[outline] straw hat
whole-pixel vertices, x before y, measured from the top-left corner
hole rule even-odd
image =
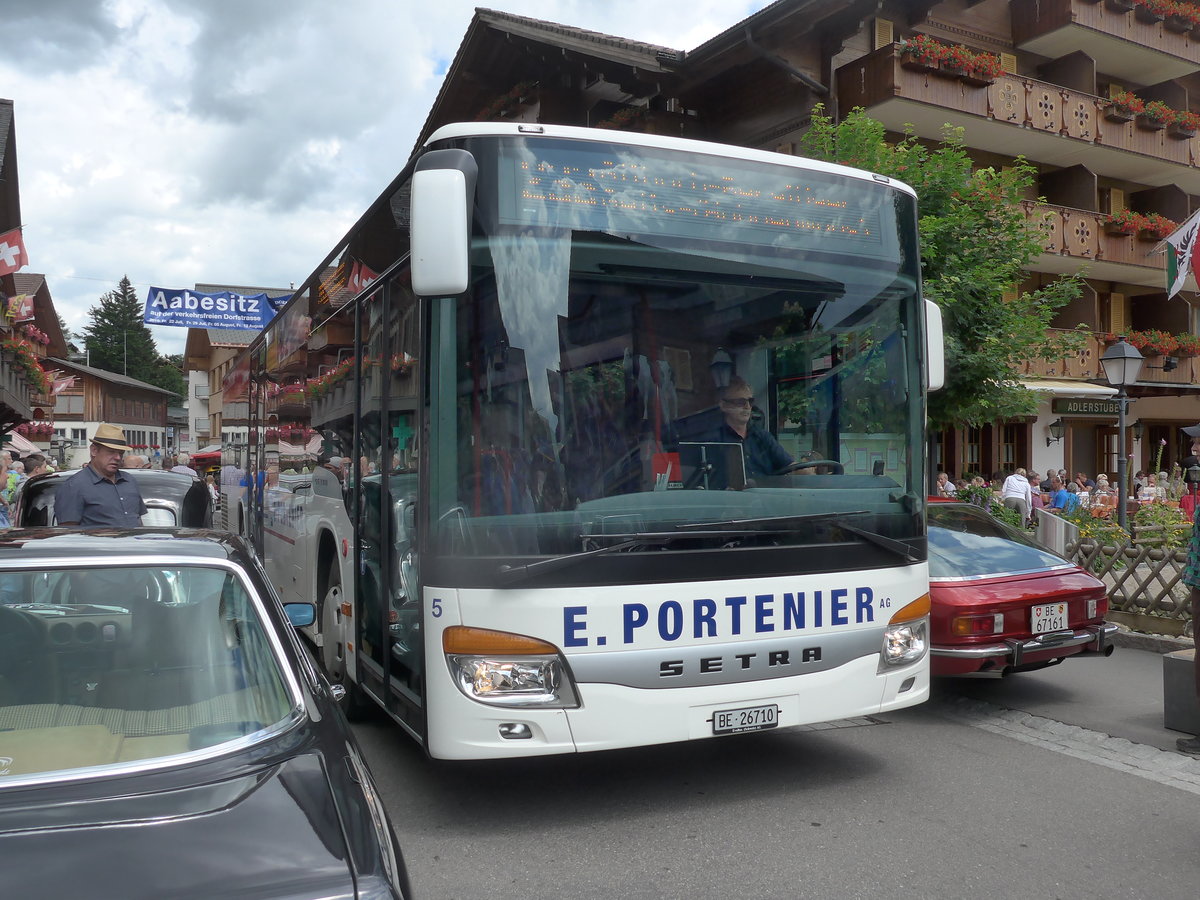
[[[128,452],[132,449],[127,443],[123,429],[114,425],[103,423],[98,426],[95,436],[91,439],[92,443],[111,449]]]

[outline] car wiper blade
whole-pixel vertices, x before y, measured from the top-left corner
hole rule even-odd
[[[536,574],[543,574],[574,566],[580,562],[596,557],[639,547],[655,546],[681,540],[694,540],[698,538],[734,538],[745,537],[747,533],[771,533],[756,529],[750,531],[746,529],[658,532],[592,535],[587,537],[617,539],[617,543],[591,550],[546,559],[520,566],[501,565],[495,574],[500,584],[510,584]]]
[[[790,526],[828,520],[838,520],[848,517],[870,515],[870,510],[856,510],[834,512],[728,520],[724,521],[680,524],[677,529],[738,528],[748,530],[756,526]]]

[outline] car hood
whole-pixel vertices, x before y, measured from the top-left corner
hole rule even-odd
[[[136,898],[188,897],[325,898],[354,897],[354,886],[345,842],[320,756],[307,754],[270,766],[202,784],[145,791],[130,779],[116,779],[111,795],[97,796],[93,788],[73,795],[55,787],[32,789],[8,797],[0,790],[0,857],[6,860],[3,877],[5,895],[15,897],[59,897],[74,896]]]

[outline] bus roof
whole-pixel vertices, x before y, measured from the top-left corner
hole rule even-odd
[[[430,135],[423,149],[427,149],[436,142],[471,137],[524,137],[539,136],[577,140],[604,140],[611,143],[656,148],[795,167],[885,184],[915,196],[915,190],[904,182],[860,169],[810,158],[698,140],[616,130],[602,130],[573,126],[533,123],[468,122],[444,125]]]

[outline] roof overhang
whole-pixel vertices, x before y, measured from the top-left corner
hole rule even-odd
[[[1118,393],[1116,389],[1109,386],[1095,384],[1089,382],[1054,379],[1029,378],[1020,380],[1021,385],[1031,391],[1048,394],[1054,397],[1112,397]]]

